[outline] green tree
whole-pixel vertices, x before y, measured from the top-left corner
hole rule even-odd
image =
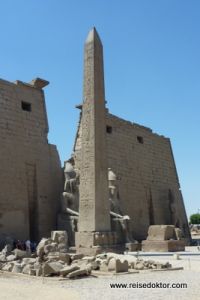
[[[190,223],[193,224],[200,224],[200,214],[198,213],[194,214],[193,213],[190,217]]]

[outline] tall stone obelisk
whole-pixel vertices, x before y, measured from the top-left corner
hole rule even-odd
[[[82,127],[82,144],[81,149],[82,155],[81,159],[80,180],[79,224],[79,231],[76,236],[76,247],[89,247],[95,245],[94,236],[98,239],[98,233],[104,233],[104,238],[107,231],[110,232],[110,210],[108,196],[108,183],[106,149],[106,128],[104,79],[103,60],[103,47],[98,34],[94,27],[89,33],[85,43],[84,56],[84,87],[81,125]]]

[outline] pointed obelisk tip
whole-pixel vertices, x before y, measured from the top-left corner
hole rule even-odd
[[[86,40],[86,44],[89,43],[96,41],[97,41],[101,44],[102,44],[101,41],[101,40],[97,31],[95,27],[93,27],[89,32]]]

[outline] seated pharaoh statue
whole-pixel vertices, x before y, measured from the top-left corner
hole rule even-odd
[[[131,234],[129,226],[130,221],[130,217],[127,215],[123,215],[120,204],[120,199],[118,187],[118,179],[116,175],[112,170],[111,168],[108,168],[108,178],[109,196],[110,206],[111,224],[113,228],[113,230],[118,232],[119,238],[119,242],[124,243],[122,242],[129,243],[133,243],[135,242]]]
[[[74,162],[73,158],[72,158],[65,162],[64,169],[64,175],[65,179],[64,184],[64,191],[61,196],[61,211],[58,215],[57,223],[58,225],[59,230],[63,230],[67,231],[68,235],[69,243],[70,246],[74,246],[75,242],[75,232],[78,231],[78,220],[79,212],[78,214],[79,200],[79,191],[78,187],[79,183],[79,176],[77,172],[75,171],[74,166]]]
[[[61,204],[63,214],[64,213],[68,213],[74,215],[78,215],[78,205],[79,195],[78,188],[79,180],[79,176],[75,170],[74,171],[73,162],[73,158],[72,158],[66,162],[65,163],[64,172],[65,180],[64,187],[64,191],[62,195],[62,199]]]
[[[70,244],[74,244],[74,237],[75,233],[78,229],[79,203],[79,176],[78,172],[74,168],[74,162],[73,158],[72,158],[65,162],[64,171],[65,180],[64,187],[64,191],[61,198],[61,212],[58,223],[60,229],[65,230],[68,232]],[[128,215],[123,215],[120,204],[120,198],[118,188],[118,178],[110,168],[108,170],[108,183],[109,193],[110,211],[112,231],[117,232],[118,240],[118,244],[129,243],[135,243],[134,239],[133,239],[129,228],[130,218]]]

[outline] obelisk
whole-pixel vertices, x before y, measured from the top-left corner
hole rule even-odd
[[[82,129],[82,135],[81,150],[82,154],[81,158],[80,179],[79,223],[79,231],[77,235],[76,242],[80,246],[91,246],[93,237],[96,232],[110,232],[110,212],[108,192],[108,170],[106,152],[106,120],[104,80],[103,57],[103,47],[98,34],[94,27],[89,33],[85,43],[84,56],[84,76],[83,99],[81,125]]]

